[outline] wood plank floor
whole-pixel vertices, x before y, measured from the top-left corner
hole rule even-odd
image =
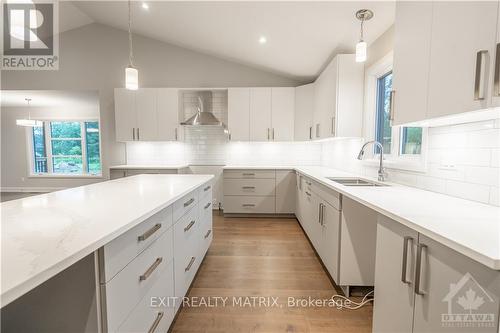
[[[229,297],[225,307],[220,300],[217,307],[182,307],[171,331],[177,333],[198,332],[267,332],[371,332],[372,306],[366,306],[359,310],[341,310],[330,307],[288,307],[288,297],[304,299],[310,297],[316,299],[328,299],[336,292],[297,221],[293,219],[241,218],[226,218],[216,215],[214,219],[214,240],[202,265],[189,293],[189,297],[214,296]],[[279,297],[278,306],[270,307],[264,306],[242,307],[232,301],[247,296]]]

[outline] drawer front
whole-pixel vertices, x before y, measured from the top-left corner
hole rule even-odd
[[[103,247],[104,263],[104,274],[101,278],[102,283],[107,282],[111,279],[130,262],[168,229],[172,226],[172,206],[169,206],[149,218],[135,227],[115,239]]]
[[[162,272],[166,270],[173,258],[173,250],[172,227],[160,237],[129,264],[109,282],[102,286],[105,288],[108,330],[112,331],[116,330],[119,326],[127,317],[138,303],[144,297],[157,281],[161,280]]]
[[[258,170],[246,169],[242,169],[240,170],[224,170],[224,178],[239,179],[274,179],[275,177],[275,170]]]
[[[201,238],[200,245],[200,253],[199,257],[202,258],[204,257],[212,241],[213,237],[213,232],[212,225],[213,215],[211,205],[211,200],[212,200],[211,196],[207,196],[202,203],[200,201],[200,210],[201,224],[200,233],[199,237]]]
[[[275,196],[275,179],[224,179],[224,195],[228,195],[231,196],[235,195],[250,196]]]
[[[224,196],[224,213],[246,213],[275,214],[275,197],[251,196]]]
[[[192,252],[191,254],[178,255],[176,254],[174,261],[175,290],[174,293],[177,300],[175,306],[176,309],[178,309],[183,298],[186,294],[195,275],[201,261],[201,259],[199,256],[199,247],[195,248],[191,248]]]
[[[116,332],[123,333],[151,332],[152,331],[160,333],[167,332],[172,322],[175,315],[175,309],[173,300],[174,292],[173,262],[171,262],[165,270],[161,273],[161,277],[140,301],[128,317],[119,327]]]
[[[340,194],[337,192],[322,185],[318,183],[313,181],[312,184],[312,191],[336,209],[340,211]]]
[[[186,214],[179,222],[174,225],[174,239],[175,257],[178,254],[182,256],[191,254],[197,252],[192,250],[198,243],[197,235],[199,230],[201,226],[201,221],[198,213],[198,206],[197,206]]]
[[[198,190],[195,190],[180,199],[173,204],[173,222],[176,223],[183,215],[189,211],[194,207],[195,207],[198,202]]]
[[[212,196],[212,183],[208,183],[200,187],[199,192],[199,198],[200,200],[208,195]]]

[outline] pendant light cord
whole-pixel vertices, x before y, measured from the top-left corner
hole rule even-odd
[[[361,19],[360,30],[360,41],[363,41],[363,30],[364,20],[365,22],[364,18]]]
[[[31,98],[25,98],[26,103],[27,101],[28,116],[28,120],[31,120],[30,113],[30,106]]]
[[[133,66],[133,50],[132,41],[131,22],[131,0],[128,0],[128,29],[129,49],[129,64],[132,68]]]

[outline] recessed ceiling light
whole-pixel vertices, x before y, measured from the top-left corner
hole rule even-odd
[[[142,8],[146,10],[150,9],[149,8],[149,5],[147,3],[143,2],[142,4]]]
[[[267,38],[265,36],[261,36],[259,39],[259,43],[261,44],[265,44],[267,42]]]

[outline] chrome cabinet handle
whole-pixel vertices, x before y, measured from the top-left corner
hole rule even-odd
[[[255,189],[255,186],[243,186],[242,189]]]
[[[140,128],[137,128],[137,140],[140,140]]]
[[[320,202],[319,206],[318,219],[318,223],[322,224],[321,223],[321,215],[322,209],[322,205]]]
[[[243,176],[255,176],[255,173],[242,173]]]
[[[175,139],[177,142],[178,138],[178,130],[179,129],[175,128]]]
[[[243,207],[255,207],[255,204],[242,204]]]
[[[272,139],[274,142],[275,138],[275,130],[276,129],[272,128]]]
[[[326,204],[320,203],[321,211],[321,225],[324,226],[324,211],[326,206],[324,205]]]
[[[312,185],[312,183],[308,181],[306,181],[306,184],[310,186]]]
[[[157,223],[159,224],[156,224],[151,228],[141,235],[137,237],[139,242],[142,241],[146,240],[148,238],[158,230],[161,228],[162,224],[161,223]]]
[[[320,136],[320,124],[318,124],[320,123],[316,124],[316,138],[319,138]]]
[[[331,133],[333,136],[334,132],[334,117],[331,117]]]
[[[411,282],[412,281],[406,279],[407,275],[408,252],[408,246],[410,242],[413,246],[413,238],[409,236],[404,236],[403,246],[402,273],[401,277],[401,281],[406,284],[410,284]]]
[[[137,140],[136,139],[135,132],[135,128],[132,128],[133,136],[133,141]]]
[[[309,129],[309,138],[311,141],[312,137],[312,126],[310,126]]]
[[[140,274],[139,280],[142,281],[146,280],[155,270],[161,263],[163,260],[163,258],[162,257],[158,257],[154,263],[141,275]]]
[[[209,237],[212,231],[211,229],[209,230],[208,231],[204,237],[205,239]]]
[[[484,59],[488,53],[488,50],[479,50],[476,55],[475,81],[474,86],[474,100],[482,100],[485,98],[484,95],[483,79],[482,74],[484,69],[485,63]]]
[[[184,228],[184,232],[186,232],[190,230],[195,223],[197,221],[194,220],[190,221],[190,223]]]
[[[204,188],[204,190],[205,192],[209,190],[210,188],[211,190],[211,186],[210,185]]]
[[[267,139],[270,140],[270,128],[267,128]]]
[[[194,200],[196,199],[192,198],[191,199],[184,203],[184,207],[186,207],[190,205],[194,202]]]
[[[157,316],[154,321],[150,328],[149,327],[148,333],[154,333],[156,330],[158,326],[164,315],[164,312],[158,312]]]
[[[305,191],[306,195],[311,196],[311,192],[310,194],[307,190],[306,193]]]
[[[425,291],[422,291],[420,287],[421,281],[421,275],[422,257],[422,253],[424,249],[427,249],[427,245],[419,243],[417,247],[417,254],[416,265],[415,288],[414,290],[416,294],[421,295],[425,295]]]
[[[390,94],[389,105],[389,119],[391,125],[394,120],[394,103],[396,91],[395,90],[391,90]]]
[[[191,268],[196,258],[195,257],[191,257],[190,261],[188,265],[185,269],[185,272],[189,271]]]
[[[494,96],[500,96],[500,43],[497,43],[496,48],[495,63],[494,82]]]
[[[204,207],[204,209],[206,209],[210,207],[211,205],[210,201],[209,203],[207,203]]]

